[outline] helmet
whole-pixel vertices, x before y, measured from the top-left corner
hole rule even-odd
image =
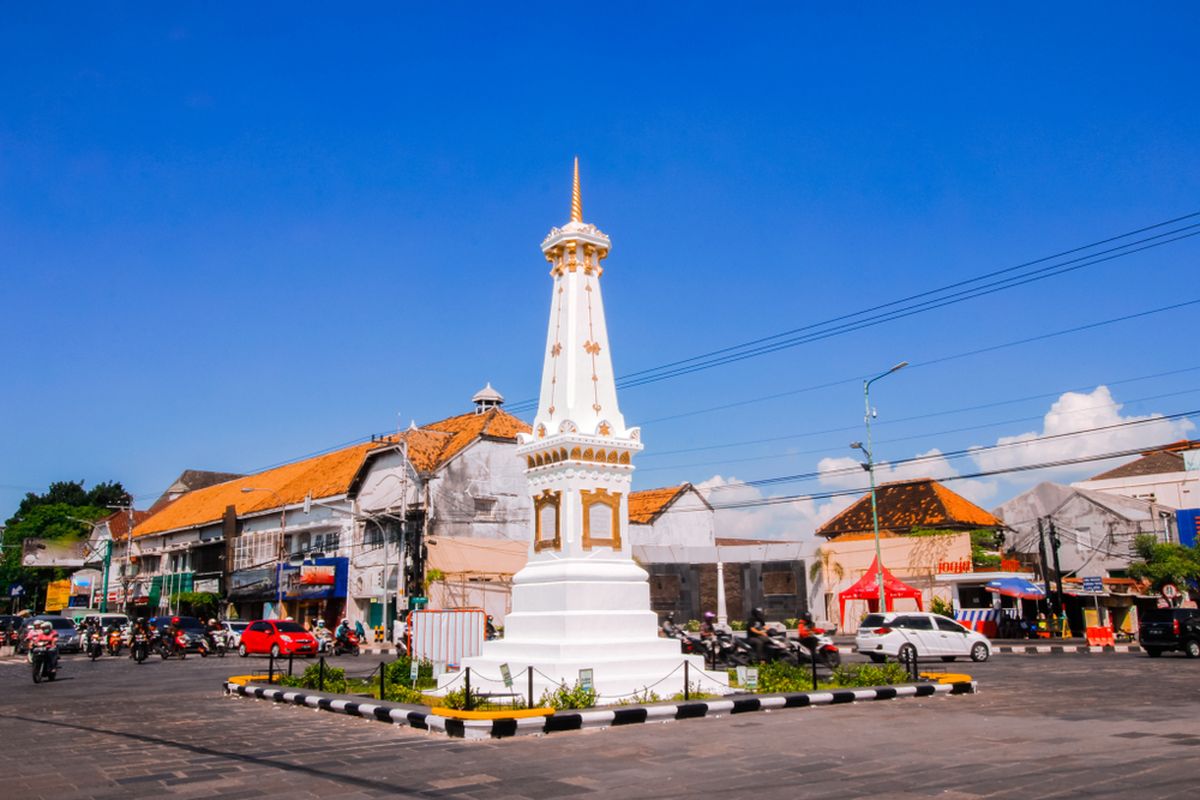
[[[755,620],[760,623],[765,622],[765,614],[762,608],[757,607],[752,610],[752,615]]]
[[[216,625],[218,621],[214,618],[210,618],[208,622],[209,625]]]
[[[712,622],[716,620],[717,616],[714,612],[710,611],[705,611],[703,617],[706,622]]]
[[[40,624],[41,631],[48,632],[52,631],[52,623],[48,620],[42,620]]]
[[[813,624],[813,620],[812,616],[809,612],[805,612],[799,615],[799,619],[803,621],[807,625],[811,626]]]
[[[177,616],[171,618],[171,624],[176,625],[180,624],[180,618]]]
[[[324,628],[325,626],[325,622],[323,619],[319,619],[316,623],[316,627],[320,628]]]

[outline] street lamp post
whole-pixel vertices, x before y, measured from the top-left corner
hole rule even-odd
[[[276,619],[283,619],[283,600],[282,567],[285,555],[286,517],[286,503],[276,490],[270,488],[256,487],[242,487],[241,492],[246,493],[258,491],[264,491],[272,493],[280,504],[280,524],[279,545],[277,554],[276,575],[277,600]]]
[[[864,396],[866,435],[866,446],[859,442],[852,443],[851,447],[862,451],[868,460],[864,466],[869,475],[874,540],[877,570],[876,576],[877,580],[879,611],[886,611],[886,598],[877,507],[876,486],[874,471],[874,461],[872,448],[871,421],[873,414],[869,397],[869,392],[871,384],[908,366],[908,361],[902,361],[890,369],[874,377],[864,381]]]

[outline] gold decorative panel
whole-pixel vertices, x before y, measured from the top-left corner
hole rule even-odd
[[[604,488],[593,491],[581,490],[583,532],[582,541],[584,549],[590,549],[594,546],[610,547],[615,550],[621,548],[620,527],[620,493],[610,493]]]
[[[535,516],[535,527],[534,548],[535,552],[547,549],[561,550],[561,492],[546,490],[540,496],[534,496]]]

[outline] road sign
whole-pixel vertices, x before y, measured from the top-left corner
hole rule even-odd
[[[1162,586],[1161,593],[1163,597],[1169,600],[1173,600],[1179,596],[1179,590],[1176,585],[1169,583]]]
[[[593,687],[593,669],[579,669],[579,681],[581,688],[585,691],[590,691]]]
[[[1100,593],[1104,592],[1103,578],[1099,576],[1087,576],[1082,578],[1082,585],[1083,591],[1093,593]]]
[[[25,591],[23,586],[19,584],[13,584],[10,588],[9,593],[11,597],[15,597],[23,595]]]
[[[413,657],[410,662],[410,679],[414,685],[414,687],[419,675],[419,660]]]
[[[500,665],[500,670],[503,682],[506,688],[512,688],[513,684],[513,681],[509,665],[506,663]]]
[[[758,669],[747,667],[745,673],[744,689],[745,688],[753,692],[757,687],[758,683]]]

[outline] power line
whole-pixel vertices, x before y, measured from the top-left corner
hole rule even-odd
[[[1165,443],[1151,448],[1142,447],[1088,456],[1070,458],[992,470],[983,470],[971,473],[930,478],[941,483],[1061,467],[1107,460],[1141,454],[1146,451],[1165,447],[1170,443]],[[773,496],[751,500],[728,503],[709,503],[714,510],[730,510],[825,499],[863,494],[869,491],[869,485],[857,488],[817,493]],[[678,509],[677,513],[687,513],[708,510],[702,507],[693,509]]]
[[[1060,396],[1066,393],[1087,391],[1097,386],[1117,386],[1200,370],[1200,365],[1112,381],[1101,380],[1085,386],[1072,387],[1021,397],[970,406],[960,407],[876,422],[875,425],[896,424],[924,419],[992,408]],[[816,431],[756,439],[653,452],[640,456],[641,460],[675,454],[723,449],[776,442],[825,434],[857,430],[862,426],[858,424]],[[1123,402],[1130,403],[1172,396],[1177,393],[1130,399]]]
[[[908,370],[915,369],[1036,342],[1167,312],[1194,305],[1200,304],[1200,297],[1156,308],[1072,327],[928,360],[910,363]],[[642,426],[658,422],[668,421],[786,397],[833,387],[860,383],[864,376],[859,375],[783,392],[754,397],[731,403],[649,419],[641,422]]]
[[[970,288],[960,289],[994,277],[1060,258],[1199,216],[1200,211],[1189,214],[1058,253],[836,317],[665,364],[628,373],[618,379],[618,388],[629,388],[738,361],[869,327],[1051,277],[1199,235],[1200,223],[1194,223],[1113,247]],[[520,411],[535,407],[537,399],[528,399],[510,404],[510,408]],[[906,307],[894,308],[922,298],[933,298]],[[874,316],[865,316],[885,309],[894,309]]]
[[[648,472],[684,469],[707,466],[757,462],[789,457],[828,452],[828,446],[807,450],[739,458],[714,460],[645,468],[639,468],[640,472]],[[893,438],[876,440],[876,445],[901,442],[937,436],[991,428],[1009,424],[1041,420],[1045,415],[1038,415],[1008,419]],[[1125,403],[1130,403],[1174,397],[1200,392],[1200,387],[1180,391],[1129,399]],[[1068,412],[1059,412],[1060,416],[1065,416],[1112,408],[1110,404],[1075,409]],[[857,425],[810,434],[803,434],[799,436],[809,436],[838,431],[859,431],[862,425]],[[1146,419],[1147,422],[1164,418],[1152,416]]]

